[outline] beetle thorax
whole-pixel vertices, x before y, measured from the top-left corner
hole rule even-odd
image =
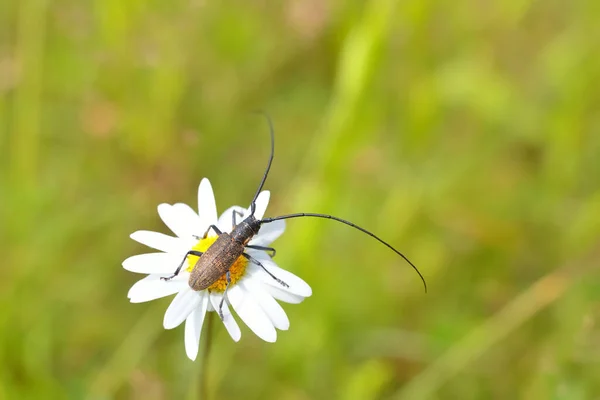
[[[257,234],[260,229],[260,221],[255,218],[254,215],[251,215],[245,219],[237,225],[231,233],[231,237],[236,241],[246,246],[250,240]]]

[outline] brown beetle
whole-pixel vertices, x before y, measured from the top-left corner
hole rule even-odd
[[[237,225],[235,217],[237,212],[233,212],[233,229],[231,234],[221,232],[214,224],[209,227],[202,238],[206,238],[211,228],[218,236],[217,240],[204,252],[194,250],[188,251],[173,275],[160,278],[167,281],[178,275],[188,256],[191,255],[199,257],[189,277],[189,286],[196,291],[205,290],[218,280],[225,275],[227,284],[219,308],[219,315],[223,320],[222,305],[231,282],[230,269],[237,259],[242,256],[260,267],[275,280],[284,287],[289,287],[286,283],[275,276],[260,262],[244,251],[247,248],[270,251],[271,256],[275,256],[275,249],[268,247],[249,245],[249,241],[258,233],[262,224],[268,223],[279,220],[302,217],[313,217],[331,219],[346,224],[367,234],[383,244],[407,261],[418,274],[424,285],[425,291],[427,291],[425,279],[415,265],[405,256],[389,244],[370,232],[350,222],[331,215],[310,213],[298,213],[257,220],[254,215],[256,207],[256,200],[263,187],[269,172],[274,155],[274,131],[272,123],[269,117],[265,115],[269,124],[271,143],[271,152],[267,167],[258,188],[250,205],[250,215]]]

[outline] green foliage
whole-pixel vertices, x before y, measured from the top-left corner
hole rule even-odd
[[[429,294],[423,294],[418,278],[404,261],[368,237],[331,221],[295,220],[277,243],[279,263],[311,283],[315,294],[300,305],[285,305],[292,327],[273,344],[263,343],[244,327],[240,343],[233,343],[218,322],[208,370],[209,398],[280,399],[590,399],[600,397],[600,288],[598,271],[600,235],[600,95],[599,10],[594,2],[461,1],[278,2],[141,1],[10,0],[0,3],[0,255],[0,399],[35,398],[148,399],[197,398],[199,366],[185,358],[182,328],[164,332],[161,319],[170,299],[144,304],[128,304],[126,291],[139,277],[120,268],[123,259],[145,250],[127,237],[138,228],[167,232],[156,214],[157,203],[194,202],[199,179],[210,177],[221,211],[232,204],[248,205],[269,154],[265,123],[248,112],[265,108],[276,125],[276,159],[267,186],[273,193],[268,215],[300,211],[329,213],[347,218],[388,239],[416,263],[428,280]]]

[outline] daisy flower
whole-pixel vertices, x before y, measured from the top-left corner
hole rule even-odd
[[[221,301],[225,296],[222,309],[224,327],[235,342],[241,338],[241,331],[229,308],[231,306],[240,319],[259,337],[268,342],[275,342],[277,337],[276,329],[285,330],[289,329],[289,319],[277,300],[289,303],[299,303],[312,294],[310,286],[297,276],[277,266],[266,251],[246,248],[246,252],[261,263],[270,273],[287,284],[287,288],[277,282],[263,268],[241,256],[236,260],[230,269],[231,283],[225,297],[226,277],[222,276],[206,290],[193,291],[188,283],[189,276],[199,258],[191,255],[187,257],[179,274],[169,281],[161,279],[172,275],[189,250],[204,252],[215,242],[217,236],[211,229],[206,238],[202,238],[210,225],[215,225],[223,232],[232,232],[234,219],[238,223],[250,215],[250,210],[237,206],[230,207],[219,218],[210,181],[206,178],[201,181],[198,191],[198,214],[186,204],[159,204],[158,214],[176,237],[144,230],[134,232],[130,237],[140,243],[160,251],[131,256],[122,263],[125,270],[148,275],[134,284],[129,291],[128,297],[132,303],[140,303],[176,294],[165,314],[163,324],[165,329],[175,328],[185,321],[185,348],[188,357],[193,361],[197,356],[202,327],[207,312],[218,312]],[[285,231],[285,221],[276,221],[264,225],[248,244],[261,247],[268,246]],[[269,191],[262,191],[256,201],[255,217],[261,220],[267,207],[270,195]]]

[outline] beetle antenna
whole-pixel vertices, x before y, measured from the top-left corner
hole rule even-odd
[[[308,213],[296,213],[292,214],[269,218],[263,218],[260,222],[261,224],[268,223],[280,220],[302,217],[314,217],[327,219],[331,219],[342,223],[352,227],[362,232],[367,234],[386,246],[392,250],[397,254],[403,258],[417,273],[421,279],[424,286],[425,292],[427,292],[427,285],[425,280],[423,276],[416,266],[404,255],[392,246],[374,234],[367,230],[349,221],[333,216],[324,214]]]
[[[261,114],[266,118],[269,125],[270,137],[271,147],[271,151],[268,163],[265,171],[259,186],[250,205],[251,209],[251,215],[254,215],[256,207],[256,202],[257,198],[261,191],[264,185],[268,175],[274,156],[274,130],[271,118],[266,112],[260,111],[256,112]]]

